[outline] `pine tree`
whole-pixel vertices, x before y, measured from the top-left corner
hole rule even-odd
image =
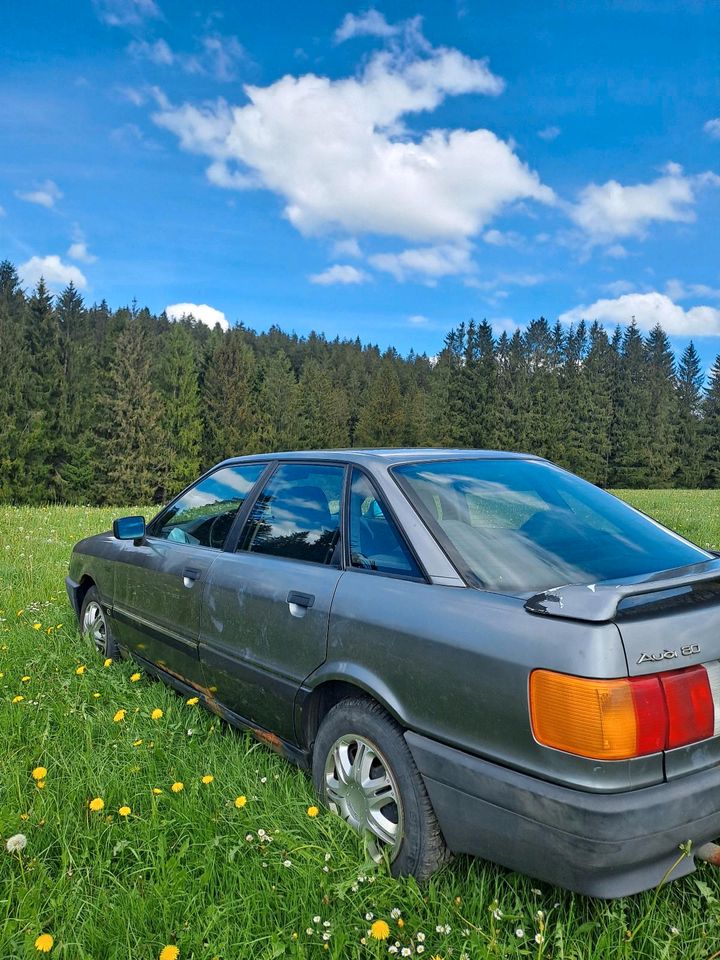
[[[385,357],[367,386],[363,408],[358,421],[356,443],[362,447],[391,447],[399,445],[404,420],[403,403],[397,374],[390,358]]]
[[[328,368],[316,359],[311,358],[304,364],[298,387],[298,443],[301,449],[346,448],[350,442],[348,427],[349,412],[346,393],[334,385]]]
[[[674,480],[674,486],[689,488],[697,487],[701,482],[703,474],[703,446],[702,425],[700,417],[702,402],[702,387],[704,379],[699,356],[692,340],[684,351],[678,368],[676,417],[675,428],[677,465]]]
[[[231,456],[238,456],[255,451],[254,437],[256,386],[256,363],[254,353],[245,341],[245,332],[239,328],[233,328],[218,339],[205,376],[205,460],[210,464]]]
[[[703,436],[703,486],[714,488],[720,487],[720,355],[718,355],[710,371],[703,406],[704,417],[702,430]]]
[[[161,395],[164,414],[162,424],[165,439],[164,490],[163,499],[178,492],[193,480],[200,471],[203,426],[198,378],[196,348],[189,326],[180,321],[172,325],[162,341],[162,353],[159,368],[159,391]]]
[[[612,452],[613,468],[610,480],[613,486],[635,488],[644,486],[648,479],[647,460],[650,446],[649,439],[650,405],[651,399],[644,344],[633,317],[622,338],[621,353],[615,400],[615,415],[612,432],[613,446]]]
[[[300,414],[298,400],[298,387],[294,371],[285,350],[279,349],[261,364],[261,380],[256,408],[256,421],[254,431],[254,442],[259,450],[275,451],[292,450],[298,446],[300,431]]]
[[[644,454],[645,471],[641,481],[644,486],[655,487],[669,487],[677,470],[676,450],[677,396],[674,358],[668,338],[658,323],[650,332],[645,343],[646,373],[649,395],[649,409],[647,431],[647,449]]]
[[[0,265],[0,501],[24,500],[28,496],[23,459],[23,438],[31,425],[25,390],[28,376],[29,356],[25,341],[26,312],[27,306],[16,271],[9,261],[2,261]]]

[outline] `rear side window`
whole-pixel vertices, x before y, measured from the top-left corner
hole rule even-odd
[[[246,551],[323,564],[339,562],[336,553],[340,529],[340,509],[344,476],[344,467],[294,463],[280,465],[261,492],[248,517],[240,539],[238,550]]]
[[[237,512],[262,472],[266,464],[247,464],[222,468],[202,480],[186,492],[151,524],[148,531],[150,535],[166,540],[218,549],[222,549]]]
[[[371,570],[381,573],[416,578],[423,578],[418,566],[370,480],[360,470],[354,469],[352,475],[349,511],[350,561],[352,567]]]

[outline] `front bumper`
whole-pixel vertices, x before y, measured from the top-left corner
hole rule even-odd
[[[455,852],[473,854],[543,880],[591,896],[607,898],[629,895],[657,886],[680,854],[679,845],[691,839],[694,849],[720,835],[720,765],[669,782],[616,794],[589,793],[541,781],[409,732],[404,735],[423,779],[448,846]],[[693,856],[684,858],[670,875],[673,879],[695,871]]]

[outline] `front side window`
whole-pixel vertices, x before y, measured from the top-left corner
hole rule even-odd
[[[336,549],[339,539],[344,468],[340,466],[294,463],[280,465],[262,490],[250,513],[240,538],[238,550],[253,552],[291,559],[326,564],[338,562]]]
[[[159,538],[186,544],[222,549],[236,515],[253,486],[265,468],[265,464],[247,464],[222,468],[202,480],[185,493],[150,525],[147,533]]]
[[[500,593],[519,594],[541,591],[568,584],[582,584],[621,579],[707,561],[712,556],[621,501],[580,478],[542,461],[503,459],[474,459],[406,464],[392,469],[400,484],[446,549],[474,584]]]
[[[382,573],[421,579],[421,573],[413,557],[370,481],[361,471],[354,469],[351,482],[349,512],[350,562],[352,567],[371,570]]]

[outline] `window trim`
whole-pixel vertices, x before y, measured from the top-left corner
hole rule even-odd
[[[343,519],[343,555],[344,569],[348,571],[393,579],[430,584],[432,582],[417,552],[407,536],[397,515],[370,472],[358,463],[349,462],[346,479],[345,502],[345,507]],[[421,576],[413,576],[409,574],[395,573],[354,566],[351,561],[350,550],[350,490],[352,483],[352,475],[355,470],[365,477],[374,493],[376,501],[380,503],[383,513],[389,517],[398,535],[413,559]]]
[[[169,511],[184,495],[215,474],[224,469],[240,468],[246,466],[264,466],[255,482],[251,487],[231,526],[222,548],[214,547],[203,544],[191,544],[194,548],[214,551],[218,553],[224,552],[234,531],[238,516],[243,512],[248,501],[255,496],[255,488],[262,480],[270,463],[263,459],[225,463],[224,462],[213,467],[183,489],[156,514],[147,525],[146,538],[172,544],[174,541],[158,536],[154,531]],[[188,546],[188,544],[178,544],[182,546]]]
[[[256,486],[248,496],[237,516],[225,542],[224,551],[235,554],[241,553],[248,556],[257,556],[271,559],[299,563],[345,571],[343,542],[344,538],[343,520],[345,505],[345,493],[349,469],[348,461],[319,459],[284,458],[269,461],[268,467],[258,479]],[[330,466],[343,468],[341,488],[339,535],[340,551],[339,562],[321,564],[316,561],[237,549],[248,517],[268,482],[270,482],[280,467],[289,465],[316,466]],[[333,555],[337,549],[336,543]]]

